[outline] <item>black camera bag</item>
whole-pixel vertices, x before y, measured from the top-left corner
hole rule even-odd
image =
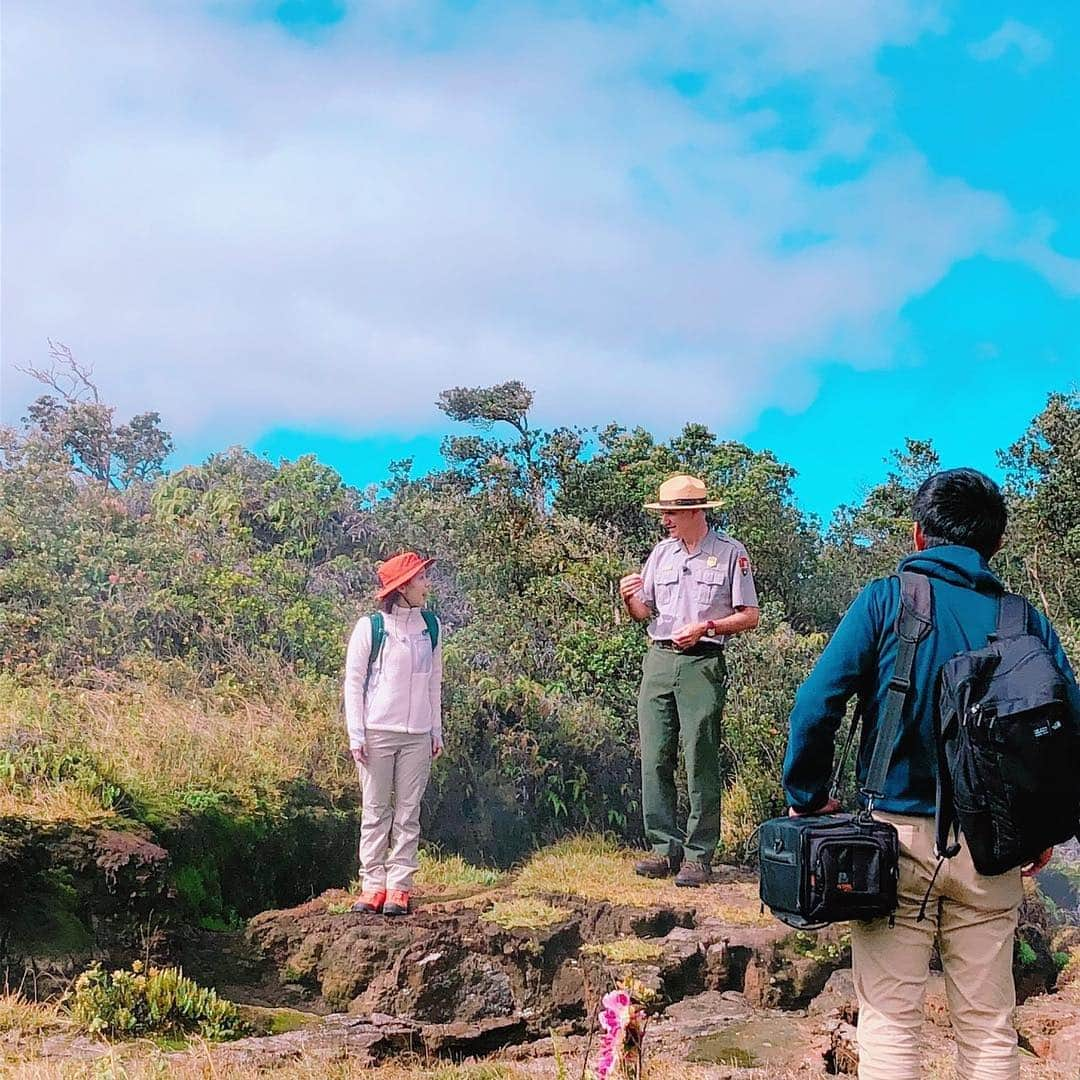
[[[904,704],[909,693],[916,648],[933,624],[924,613],[931,610],[930,584],[925,576],[904,572],[901,577],[901,607],[897,620],[898,652],[864,787],[865,808],[859,812],[774,818],[762,824],[758,831],[759,888],[761,900],[781,922],[800,929],[816,929],[831,923],[891,916],[896,909],[900,843],[894,826],[871,817],[875,801],[882,796],[889,762],[900,731]],[[861,708],[857,708],[832,778],[830,796],[838,798],[843,768],[861,718]]]

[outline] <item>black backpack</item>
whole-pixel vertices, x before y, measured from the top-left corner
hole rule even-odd
[[[1028,632],[1029,605],[1020,595],[1002,594],[996,629],[985,648],[958,653],[942,666],[938,691],[936,846],[939,857],[950,858],[959,852],[959,843],[949,844],[949,832],[957,827],[967,843],[976,871],[993,876],[1032,862],[1043,851],[1074,836],[1080,828],[1080,719],[1069,702],[1067,679],[1044,642]]]

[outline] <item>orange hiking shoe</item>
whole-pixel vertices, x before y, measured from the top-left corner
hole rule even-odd
[[[386,890],[366,890],[361,893],[360,899],[351,907],[352,912],[365,913],[378,913],[383,910],[387,895]]]
[[[384,915],[393,916],[403,916],[409,914],[410,898],[408,891],[396,890],[389,890],[382,911]]]

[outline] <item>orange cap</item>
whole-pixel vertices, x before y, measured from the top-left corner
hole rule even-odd
[[[423,559],[414,552],[406,551],[393,557],[378,565],[377,571],[381,587],[377,594],[380,599],[384,599],[397,589],[406,584],[433,563],[434,559]]]

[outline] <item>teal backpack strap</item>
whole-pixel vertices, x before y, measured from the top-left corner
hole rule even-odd
[[[431,642],[432,652],[437,647],[439,636],[439,622],[434,612],[427,609],[423,609],[422,614]]]
[[[385,631],[384,618],[382,612],[375,612],[369,616],[371,624],[371,642],[365,686],[365,693],[369,683],[373,669],[385,639]]]

